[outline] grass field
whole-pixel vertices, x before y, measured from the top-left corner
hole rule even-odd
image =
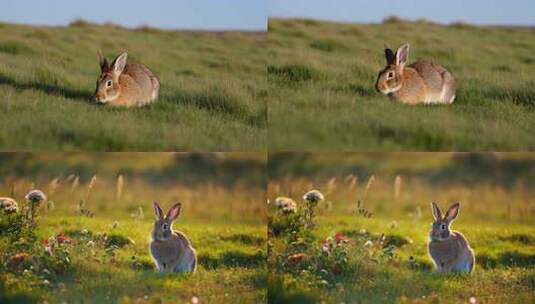
[[[201,183],[189,178],[172,179],[150,173],[149,169],[159,172],[174,162],[170,154],[91,155],[87,154],[63,155],[64,164],[60,166],[58,157],[32,154],[18,164],[20,174],[3,177],[1,185],[2,195],[16,198],[21,208],[26,190],[35,187],[42,189],[48,195],[48,206],[40,206],[35,245],[24,251],[24,242],[29,242],[28,238],[11,243],[5,230],[0,237],[0,303],[66,302],[71,303],[195,303],[195,297],[199,303],[258,303],[266,300],[266,279],[265,188],[240,178],[227,185],[205,175]],[[173,228],[187,234],[198,254],[198,268],[194,275],[163,274],[156,272],[148,251],[148,246],[154,219],[152,203],[156,199],[166,209],[177,200],[183,203],[183,211]],[[61,232],[71,239],[71,243],[57,247],[51,258],[44,254],[44,241]],[[93,168],[99,174],[91,187],[91,176],[67,177],[78,172],[85,172],[90,160],[100,159],[100,165]],[[263,155],[227,155],[223,162],[251,161],[263,164]],[[60,263],[62,250],[68,251],[70,261],[65,267]],[[63,169],[61,176],[48,173],[48,165]],[[30,254],[25,261],[14,263],[17,252]],[[219,169],[220,174],[231,172],[222,165]],[[5,225],[5,217],[1,217],[0,225]],[[33,177],[28,170],[37,170]],[[187,166],[183,160],[180,167]],[[84,200],[82,208],[79,200]]]
[[[533,291],[535,287],[535,204],[533,193],[533,157],[524,155],[499,155],[493,166],[496,171],[488,178],[473,177],[466,179],[450,177],[437,178],[439,172],[451,171],[453,165],[460,173],[464,170],[482,172],[472,165],[453,160],[450,154],[420,155],[376,155],[327,153],[295,157],[273,154],[278,161],[278,173],[270,173],[268,196],[272,203],[277,196],[292,197],[299,206],[303,206],[302,196],[307,190],[318,189],[324,193],[326,200],[318,204],[316,226],[309,241],[300,236],[291,247],[285,234],[273,235],[275,225],[271,228],[269,267],[275,269],[269,278],[268,294],[271,303],[308,303],[324,301],[330,303],[468,303],[472,297],[477,303],[532,303],[535,299]],[[476,254],[476,267],[472,276],[453,275],[443,276],[434,273],[425,247],[432,218],[430,205],[431,201],[437,201],[443,210],[456,201],[461,201],[461,211],[452,228],[461,231],[468,239]],[[328,258],[318,257],[323,240],[340,232],[348,242],[343,248],[348,255],[343,263],[333,252]],[[517,174],[518,178],[511,178],[508,183],[499,179],[507,173],[499,171],[505,163],[519,161],[524,164]],[[273,223],[281,216],[272,205],[269,213]],[[292,254],[305,253],[303,260],[292,262]],[[304,169],[315,163],[316,174]],[[333,262],[339,262],[343,267],[333,267]],[[352,167],[354,174],[345,173]],[[281,263],[288,265],[286,269],[280,267]],[[410,164],[419,159],[417,166]],[[338,174],[332,172],[338,168]]]
[[[439,25],[428,22],[408,22],[395,18],[389,18],[382,24],[359,25],[323,22],[311,20],[269,19],[269,53],[268,78],[271,93],[268,108],[269,134],[268,144],[271,151],[337,150],[426,151],[453,151],[494,150],[505,151],[534,150],[535,138],[532,134],[535,118],[535,92],[532,71],[535,66],[535,45],[532,28],[477,27],[465,24]],[[385,43],[395,48],[406,42],[411,44],[409,62],[421,59],[433,60],[447,67],[458,79],[458,92],[456,102],[451,106],[406,106],[390,102],[388,98],[377,93],[374,87],[378,71],[385,66],[383,51]]]
[[[0,24],[0,97],[1,101],[0,150],[15,151],[72,150],[95,151],[210,151],[263,150],[266,146],[266,105],[267,85],[265,79],[266,58],[265,53],[265,33],[251,33],[231,32],[223,33],[162,31],[146,27],[130,30],[112,25],[93,25],[80,20],[67,27],[42,27],[7,24]],[[99,49],[111,60],[122,51],[129,51],[129,62],[140,62],[148,65],[161,80],[160,98],[150,106],[132,109],[112,109],[95,104],[92,97],[100,71],[96,54]]]

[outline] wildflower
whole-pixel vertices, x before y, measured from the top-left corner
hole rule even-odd
[[[18,265],[29,259],[29,254],[25,253],[19,253],[17,254],[16,254],[10,258],[11,263],[15,265]]]
[[[319,202],[324,200],[324,196],[323,195],[320,191],[316,190],[311,190],[304,194],[303,199],[309,203],[313,204],[317,204]]]
[[[335,234],[335,239],[336,245],[339,245],[341,243],[347,243],[348,240],[347,239],[341,232],[339,232]]]
[[[295,213],[297,210],[297,206],[295,202],[290,198],[284,197],[279,197],[275,199],[275,203],[276,207],[284,213],[287,214],[291,213]]]
[[[89,233],[88,229],[83,229],[81,232],[81,234],[85,234],[84,235]]]
[[[55,237],[58,244],[58,245],[62,245],[68,243],[70,243],[71,239],[67,236],[66,236],[61,232],[57,234],[56,237]]]
[[[476,298],[473,296],[469,298],[469,303],[472,304],[476,304],[477,302]]]
[[[191,298],[191,303],[194,304],[198,304],[199,302],[199,301],[198,297],[194,296]]]
[[[328,256],[330,253],[330,252],[332,245],[330,241],[324,240],[322,244],[322,252],[324,256]]]
[[[93,247],[95,245],[94,241],[88,241],[86,244],[87,247]]]
[[[306,254],[302,253],[299,253],[291,255],[288,257],[288,261],[295,264],[299,263],[305,259],[306,258]]]
[[[42,202],[46,201],[46,195],[40,190],[36,190],[38,189],[34,190],[29,191],[25,197],[26,200],[31,203],[35,205],[39,205]]]
[[[49,281],[45,279],[45,280],[42,281],[43,285],[50,285],[50,282]]]
[[[18,212],[18,206],[17,202],[13,199],[8,197],[0,197],[0,210],[4,210],[5,213],[14,213]]]
[[[369,240],[364,243],[364,247],[369,247],[373,246],[373,242],[370,240]]]

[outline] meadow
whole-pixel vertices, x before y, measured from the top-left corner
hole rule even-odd
[[[209,156],[162,154],[76,154],[71,155],[17,154],[9,160],[18,170],[2,166],[2,171],[11,170],[12,175],[4,177],[1,182],[2,196],[10,196],[19,202],[19,214],[26,205],[24,196],[29,189],[41,189],[47,196],[47,203],[42,203],[37,211],[38,220],[33,234],[27,231],[17,232],[17,221],[2,213],[0,243],[0,302],[11,303],[59,302],[76,303],[86,302],[95,303],[238,303],[263,302],[266,298],[266,285],[265,180],[254,176],[265,163],[262,155],[240,154],[214,159]],[[185,232],[198,254],[198,266],[195,275],[161,274],[156,271],[148,250],[150,235],[155,218],[152,206],[152,201],[158,201],[165,210],[178,200],[182,203],[184,209],[172,228]],[[201,165],[202,161],[217,167],[221,177],[208,178]],[[238,164],[250,164],[247,178],[231,173]],[[177,178],[169,175],[168,166],[190,177]],[[193,169],[188,169],[188,163],[196,163]],[[97,159],[100,165],[93,165]]]
[[[245,32],[195,32],[163,31],[147,27],[128,29],[111,24],[98,25],[79,20],[66,27],[53,27],[0,24],[0,97],[1,101],[0,150],[27,151],[211,151],[262,150],[266,145],[266,105],[267,85],[265,79],[265,33]],[[100,73],[97,56],[98,49],[111,61],[123,51],[128,51],[128,62],[145,63],[161,80],[160,97],[154,104],[141,108],[125,109],[109,108],[96,104],[93,97],[96,81]]]
[[[269,19],[269,50],[268,79],[270,90],[268,113],[269,134],[268,144],[271,151],[345,150],[418,151],[508,151],[531,150],[535,147],[535,138],[532,134],[535,118],[535,93],[532,72],[535,65],[535,42],[532,28],[496,27],[479,27],[466,24],[441,25],[426,21],[412,22],[391,16],[381,24],[348,24],[296,19]],[[379,71],[386,66],[383,51],[385,44],[395,49],[405,42],[410,42],[409,63],[421,59],[431,60],[445,66],[458,78],[457,100],[450,106],[409,106],[392,103],[389,98],[375,91],[375,82]]]
[[[269,201],[269,247],[268,267],[273,270],[268,279],[268,298],[270,303],[459,303],[532,303],[535,299],[535,224],[535,205],[533,189],[533,169],[535,165],[533,157],[525,154],[494,155],[411,154],[367,155],[355,153],[292,154],[269,155],[278,162],[274,169],[270,168],[268,195]],[[460,214],[451,229],[462,231],[476,253],[476,266],[472,275],[439,275],[435,273],[426,248],[429,230],[433,221],[430,204],[434,200],[443,210],[455,202],[461,202]],[[300,224],[302,211],[308,207],[302,195],[312,189],[319,189],[326,198],[316,206],[314,227],[308,231]],[[275,204],[276,197],[290,197],[298,204],[296,213],[282,212]],[[494,170],[487,176],[485,170]]]

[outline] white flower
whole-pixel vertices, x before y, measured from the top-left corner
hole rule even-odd
[[[315,203],[319,202],[324,200],[324,196],[320,191],[316,190],[311,190],[304,194],[303,199],[308,202]]]
[[[276,207],[284,213],[295,213],[297,210],[297,206],[295,202],[290,198],[284,197],[279,197],[275,199],[275,203]]]
[[[476,298],[473,296],[469,298],[469,303],[472,304],[476,304],[477,302]]]
[[[43,285],[50,285],[50,282],[49,281],[45,279],[45,280],[42,281]]]
[[[369,247],[373,246],[373,242],[370,240],[369,240],[364,243],[364,247]]]
[[[88,247],[92,247],[96,244],[92,241],[88,241],[86,245]]]
[[[0,197],[0,209],[2,209],[7,213],[15,213],[18,211],[18,207],[17,203],[14,199],[6,197],[2,197],[1,199]]]
[[[40,190],[34,189],[36,190],[33,190],[29,191],[25,197],[26,200],[32,203],[37,204],[38,204],[47,200],[46,195]]]
[[[83,234],[88,234],[89,233],[88,229],[84,229],[80,232]]]
[[[194,304],[198,304],[199,302],[199,301],[198,297],[194,296],[191,298],[191,303]]]

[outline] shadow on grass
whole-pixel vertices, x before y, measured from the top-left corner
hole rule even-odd
[[[10,288],[6,286],[4,281],[0,276],[0,303],[37,303],[39,299],[37,295],[30,293],[18,291],[14,292]]]
[[[380,142],[394,142],[407,147],[418,148],[416,147],[426,148],[427,150],[434,151],[440,150],[453,145],[453,142],[441,134],[431,132],[423,128],[419,128],[414,130],[408,130],[382,125],[376,125],[373,130]]]
[[[203,92],[188,92],[180,90],[176,90],[170,94],[164,94],[161,99],[163,99],[173,103],[187,105],[216,114],[221,114],[239,118],[246,123],[250,125],[259,127],[265,125],[267,121],[266,111],[262,111],[251,113],[250,109],[235,97],[223,91],[215,89],[215,90]]]
[[[8,85],[18,90],[38,90],[50,95],[54,95],[64,97],[70,99],[74,99],[83,100],[88,102],[92,99],[93,95],[91,92],[80,90],[76,90],[56,85],[44,83],[40,83],[31,81],[25,82],[20,82],[14,79],[3,74],[0,74],[0,85]]]
[[[198,259],[199,263],[207,269],[216,269],[222,267],[238,267],[253,268],[263,266],[266,262],[266,256],[263,252],[259,251],[254,254],[250,254],[238,251],[228,251],[216,257],[209,255],[205,254],[199,255]]]
[[[458,90],[457,99],[458,101],[485,102],[489,100],[500,101],[508,101],[521,106],[531,107],[529,108],[535,107],[535,90],[531,87],[533,83],[529,83],[522,86],[508,87],[503,87],[498,85],[494,85],[481,81],[469,81],[469,84],[465,85]]]
[[[234,235],[225,236],[221,236],[220,239],[224,241],[228,241],[248,245],[263,245],[266,241],[266,239],[261,237],[254,236],[246,234],[232,234]]]
[[[527,267],[531,267],[535,266],[535,254],[529,254],[523,253],[516,251],[505,251],[495,257],[490,256],[486,254],[478,254],[476,257],[476,263],[482,267],[486,269],[490,269],[504,266],[513,268],[518,267],[522,268]]]
[[[500,240],[505,241],[522,244],[525,245],[530,245],[535,244],[535,237],[530,235],[524,234],[512,234],[512,235],[500,237]]]

